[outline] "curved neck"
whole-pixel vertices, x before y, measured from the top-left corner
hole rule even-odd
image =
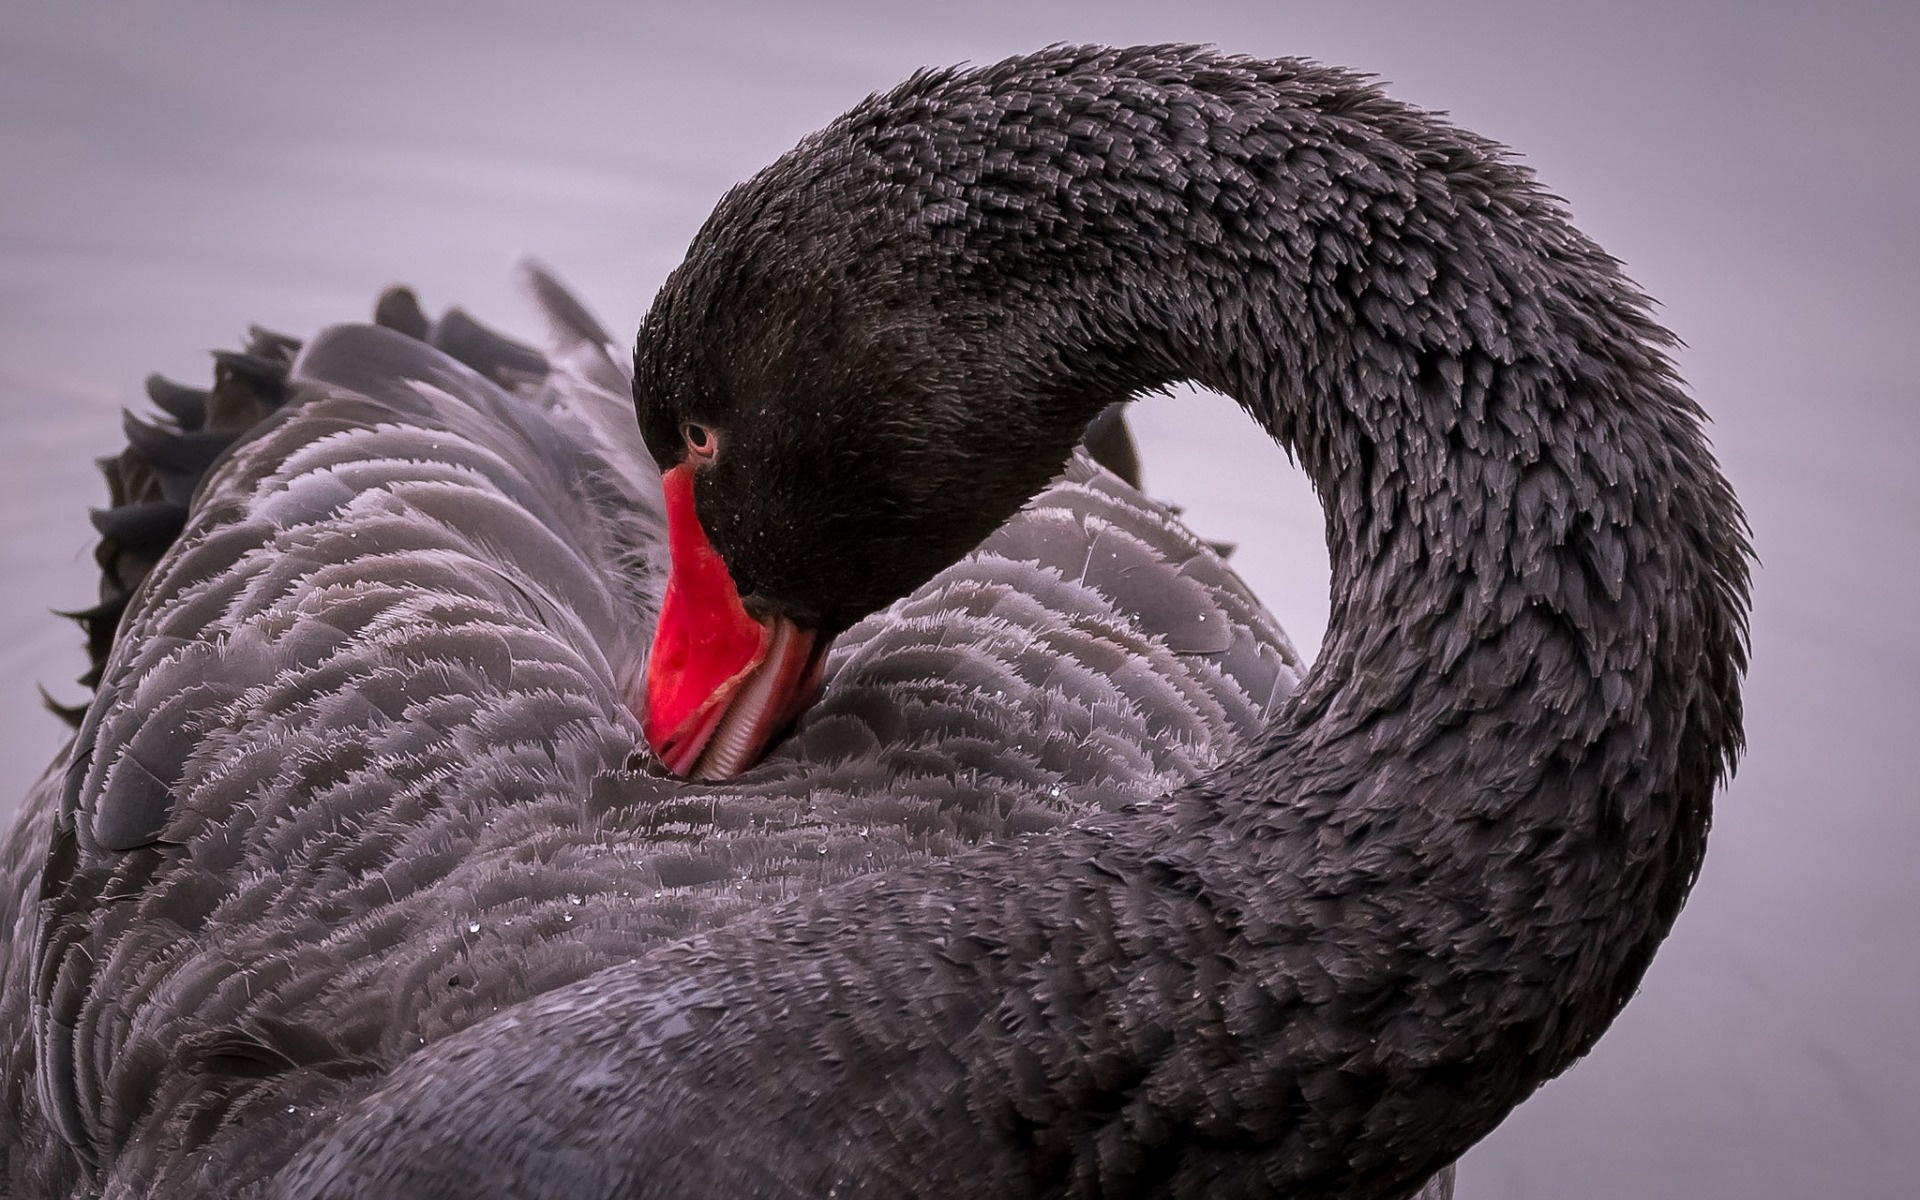
[[[1706,785],[1736,747],[1746,551],[1742,520],[1664,353],[1673,338],[1647,318],[1647,301],[1500,148],[1390,100],[1343,71],[1186,52],[1172,73],[1164,50],[1061,52],[1061,77],[997,92],[990,71],[913,89],[926,111],[907,123],[882,100],[833,131],[868,154],[865,182],[910,180],[873,239],[910,258],[895,287],[902,305],[934,280],[946,295],[936,309],[987,420],[1001,421],[1007,395],[1077,431],[1109,399],[1188,379],[1231,395],[1299,461],[1325,503],[1334,592],[1331,625],[1312,680],[1273,733],[1325,747],[1365,732],[1364,760],[1397,762],[1447,729],[1493,725],[1580,758],[1613,729],[1636,726],[1635,777],[1643,791]],[[1491,743],[1448,756],[1457,771]]]
[[[835,131],[867,154],[866,182],[905,185],[873,238],[904,257],[899,303],[938,280],[938,318],[985,412],[1007,396],[1074,429],[1115,396],[1189,379],[1231,395],[1300,461],[1325,503],[1333,580],[1332,621],[1313,674],[1256,745],[1181,798],[1181,849],[1154,848],[1214,898],[1230,925],[1305,944],[1355,996],[1374,996],[1435,1063],[1463,1064],[1494,1048],[1530,1062],[1510,1078],[1528,1089],[1586,1049],[1629,995],[1699,868],[1712,789],[1738,750],[1747,553],[1740,516],[1663,352],[1671,341],[1618,270],[1498,148],[1391,101],[1344,72],[1190,54],[1176,73],[1158,52],[1104,52],[1021,89],[995,91],[990,72],[919,85],[912,122],[882,100]],[[1414,985],[1429,993],[1428,1020],[1398,1008]]]

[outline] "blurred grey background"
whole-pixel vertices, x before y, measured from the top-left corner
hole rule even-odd
[[[1751,515],[1759,551],[1747,761],[1722,799],[1701,885],[1638,997],[1594,1054],[1527,1104],[1464,1162],[1460,1193],[1469,1200],[1912,1197],[1920,1186],[1920,752],[1920,636],[1912,619],[1920,516],[1920,395],[1911,350],[1920,320],[1920,3],[1900,2],[1316,3],[903,4],[385,3],[9,3],[0,19],[0,817],[57,750],[64,730],[39,710],[35,682],[77,700],[78,635],[46,610],[85,605],[93,588],[84,510],[104,497],[88,459],[118,446],[118,407],[138,404],[147,371],[204,383],[208,348],[230,346],[252,321],[297,334],[365,314],[382,284],[411,281],[432,309],[456,302],[510,330],[538,332],[508,286],[509,261],[530,250],[558,268],[614,329],[628,331],[720,192],[870,92],[923,65],[994,59],[1056,41],[1206,41],[1249,54],[1310,56],[1379,73],[1396,93],[1516,147],[1644,286],[1688,345],[1680,364],[1715,421],[1715,444]],[[1317,508],[1302,479],[1221,400],[1153,400],[1138,414],[1149,490],[1181,503],[1203,534],[1242,543],[1237,565],[1310,652],[1326,620],[1326,567]]]

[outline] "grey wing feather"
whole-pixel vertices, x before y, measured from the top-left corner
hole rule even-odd
[[[0,1011],[0,1178],[35,1179],[50,1194],[76,1185],[78,1163],[97,1164],[108,1190],[229,1196],[268,1177],[304,1142],[318,1115],[349,1105],[423,1047],[671,939],[857,875],[1059,827],[1086,813],[1147,803],[1223,758],[1299,680],[1300,658],[1216,555],[1165,512],[1083,457],[981,550],[843,637],[829,661],[825,697],[764,764],[723,786],[693,785],[649,774],[631,707],[662,582],[660,476],[638,440],[604,332],[537,267],[528,275],[556,333],[545,378],[491,378],[419,340],[376,326],[342,326],[317,336],[294,365],[291,400],[228,450],[202,488],[180,540],[138,591],[84,724],[0,851],[0,914],[11,922]]]

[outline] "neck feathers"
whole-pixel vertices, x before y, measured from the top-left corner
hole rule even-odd
[[[1520,1059],[1571,1061],[1624,1003],[1699,868],[1712,790],[1737,753],[1748,553],[1741,517],[1665,355],[1673,339],[1648,318],[1646,300],[1500,148],[1384,98],[1356,76],[1297,62],[1257,63],[1192,50],[1058,51],[1050,74],[1025,61],[1022,89],[999,88],[991,71],[920,80],[854,114],[825,137],[856,147],[868,193],[887,197],[899,219],[872,227],[903,261],[898,285],[947,289],[942,316],[984,396],[1013,394],[1082,422],[1108,400],[1186,378],[1233,395],[1302,464],[1325,501],[1335,591],[1332,625],[1312,677],[1257,750],[1187,797],[1198,870],[1248,900],[1241,915],[1281,938],[1314,939],[1377,999],[1422,987],[1450,1002],[1399,1020],[1410,1062],[1467,1062],[1496,1044]],[[1463,991],[1493,978],[1507,986],[1497,1020]],[[1378,919],[1329,931],[1328,904],[1370,906]],[[1252,835],[1268,848],[1249,863],[1241,840]]]

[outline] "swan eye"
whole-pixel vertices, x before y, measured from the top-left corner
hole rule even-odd
[[[684,442],[691,458],[701,461],[711,461],[718,451],[718,433],[707,426],[692,422],[685,422],[681,427]]]

